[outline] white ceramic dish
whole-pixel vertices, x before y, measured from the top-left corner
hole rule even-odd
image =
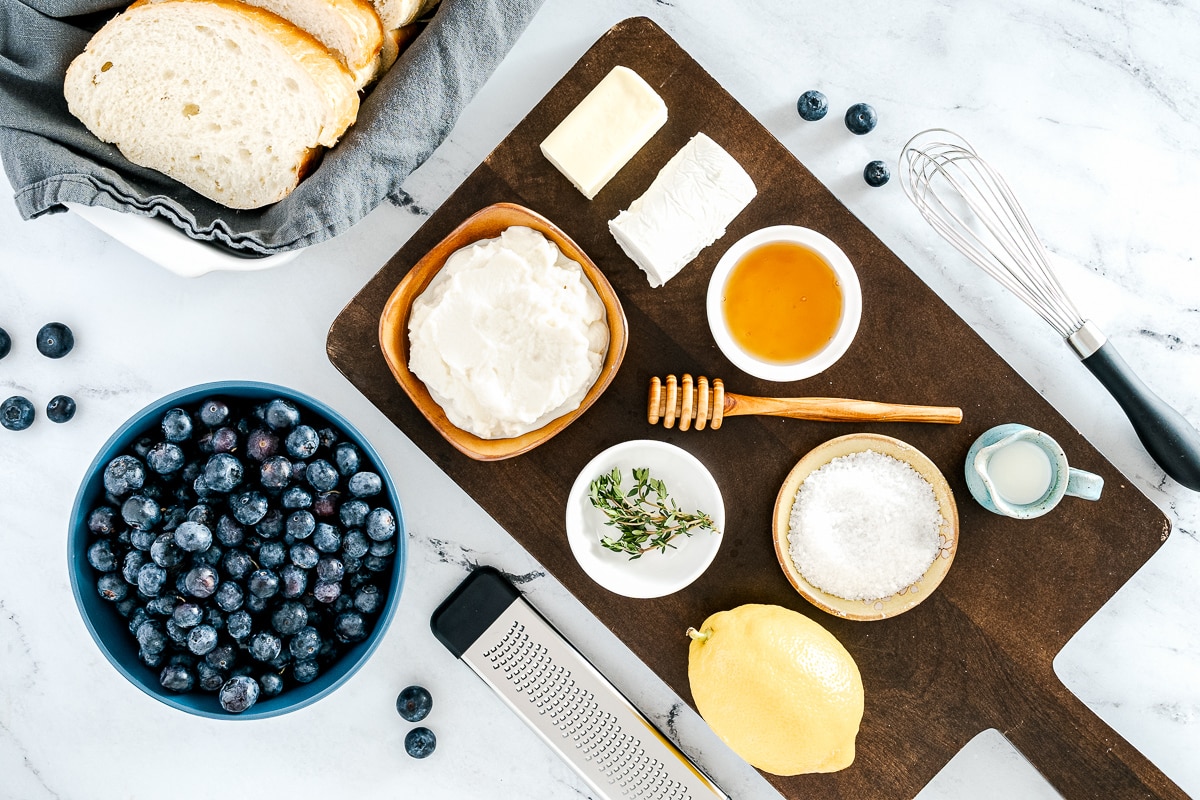
[[[833,241],[813,230],[797,226],[783,225],[764,228],[750,233],[731,246],[718,262],[710,279],[706,305],[709,328],[720,350],[734,365],[749,374],[762,379],[782,382],[800,380],[818,374],[831,366],[846,352],[856,335],[861,318],[862,294],[857,274],[849,259]],[[809,248],[821,256],[833,269],[841,288],[844,302],[842,316],[835,334],[825,348],[807,359],[790,363],[777,363],[763,360],[745,351],[734,340],[722,311],[722,298],[726,282],[734,266],[752,249],[772,242],[790,242]]]
[[[713,561],[722,541],[725,522],[725,510],[719,487],[705,466],[688,452],[671,444],[650,440],[632,440],[614,446],[600,453],[583,469],[570,490],[566,511],[566,533],[572,552],[584,571],[601,586],[617,594],[634,598],[660,597],[682,589],[698,578]],[[589,485],[595,478],[616,468],[623,470],[623,485],[633,487],[632,468],[649,468],[651,477],[661,479],[681,510],[690,513],[700,510],[711,516],[719,532],[697,531],[690,536],[674,539],[675,547],[664,552],[653,551],[631,561],[626,554],[614,552],[601,546],[601,538],[616,531],[606,524],[605,515],[590,504]]]
[[[186,277],[196,277],[215,271],[255,271],[279,266],[295,259],[302,251],[294,250],[260,258],[238,256],[215,246],[190,238],[164,220],[100,207],[66,203],[69,209],[94,226],[141,255],[174,273]]]

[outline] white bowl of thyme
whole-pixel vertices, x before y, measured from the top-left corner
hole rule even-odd
[[[720,489],[709,471],[698,459],[677,446],[653,440],[632,440],[613,446],[593,458],[575,480],[567,499],[566,530],[571,551],[584,571],[599,584],[614,593],[633,598],[658,598],[682,589],[698,578],[714,560],[723,537],[725,511]]]

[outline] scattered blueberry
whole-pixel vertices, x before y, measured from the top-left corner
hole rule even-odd
[[[259,684],[250,676],[234,676],[225,682],[218,693],[219,703],[224,710],[231,713],[242,713],[254,705],[258,698],[260,691]]]
[[[66,395],[57,395],[50,400],[46,408],[46,412],[47,418],[56,423],[64,423],[72,419],[76,412],[77,408],[76,402],[70,397]]]
[[[880,160],[874,160],[867,164],[864,169],[863,176],[865,181],[869,186],[876,187],[882,186],[888,182],[890,178],[890,171],[884,161]]]
[[[39,330],[36,339],[36,347],[41,354],[50,358],[57,359],[67,355],[74,347],[74,338],[71,330],[65,323],[53,322],[45,325]]]
[[[11,336],[2,328],[0,328],[0,360],[7,356],[11,349]]]
[[[797,104],[797,110],[801,118],[807,121],[817,121],[823,119],[828,111],[828,102],[826,97],[822,92],[815,90],[809,90],[800,95]]]
[[[867,103],[857,103],[847,110],[845,116],[845,125],[850,132],[859,135],[864,135],[872,131],[876,126],[878,119],[876,111]]]
[[[11,431],[20,431],[29,428],[35,417],[35,410],[33,404],[26,398],[22,396],[12,396],[0,403],[0,425]]]
[[[418,685],[413,685],[405,688],[399,694],[396,701],[396,708],[401,717],[410,722],[418,722],[427,717],[432,708],[432,697],[428,690]]]
[[[433,753],[436,746],[436,738],[432,731],[426,727],[420,726],[409,731],[405,738],[405,750],[411,757],[422,759],[427,757]]]

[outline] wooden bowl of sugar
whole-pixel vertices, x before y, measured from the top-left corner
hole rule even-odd
[[[776,556],[788,580],[805,599],[832,615],[859,621],[881,620],[908,611],[930,595],[948,572],[957,549],[959,522],[954,496],[943,475],[929,458],[909,444],[888,436],[863,433],[834,438],[808,452],[788,474],[777,497],[772,521]]]

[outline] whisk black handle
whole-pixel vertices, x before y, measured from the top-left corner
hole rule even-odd
[[[1105,342],[1101,347],[1082,361],[1108,390],[1126,413],[1143,445],[1151,456],[1168,475],[1184,486],[1195,491],[1200,491],[1200,435],[1183,416],[1153,393],[1138,377],[1127,364],[1111,342]]]

